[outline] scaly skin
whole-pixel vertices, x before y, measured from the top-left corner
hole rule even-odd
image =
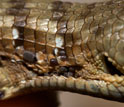
[[[124,101],[124,36],[124,0],[115,0],[107,2],[98,3],[90,4],[84,4],[63,2],[50,0],[46,1],[40,0],[1,0],[0,7],[0,51],[1,63],[0,72],[0,91],[1,99],[5,99],[11,97],[16,96],[20,94],[24,94],[26,92],[44,90],[59,90],[70,91],[78,93],[100,97],[107,99],[119,101]]]

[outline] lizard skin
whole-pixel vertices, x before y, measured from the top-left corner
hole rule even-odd
[[[124,0],[115,0],[107,2],[96,3],[90,4],[73,3],[57,1],[47,0],[49,1],[37,0],[1,0],[0,9],[0,56],[1,60],[0,75],[0,93],[1,99],[5,99],[32,91],[49,90],[60,90],[74,92],[82,94],[90,95],[111,100],[120,101],[124,102],[124,53],[124,26],[124,15],[123,11],[124,7]]]

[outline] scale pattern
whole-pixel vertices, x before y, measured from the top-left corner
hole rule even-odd
[[[31,87],[35,90],[40,89],[48,89],[63,90],[72,91],[77,93],[88,94],[113,100],[122,101],[124,100],[124,58],[124,0],[114,0],[106,2],[87,4],[72,3],[66,2],[47,0],[49,1],[37,0],[1,0],[0,7],[0,55],[2,60],[1,63],[7,66],[0,68],[1,77],[0,75],[1,84],[3,84],[0,88],[1,92],[4,92],[3,99],[14,96],[20,93],[20,91],[25,89]],[[105,57],[118,70],[113,74],[109,73],[111,68],[106,65]],[[122,73],[121,75],[118,75],[118,71]],[[8,61],[8,64],[5,63]],[[5,59],[2,57],[6,57]]]

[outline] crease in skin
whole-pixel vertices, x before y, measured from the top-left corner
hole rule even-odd
[[[8,0],[4,1],[1,1],[0,8],[0,73],[0,95],[1,99],[5,99],[9,98],[23,94],[28,93],[35,91],[48,90],[60,90],[73,92],[107,99],[117,101],[124,102],[124,75],[123,77],[124,69],[124,42],[123,38],[124,32],[123,33],[124,22],[123,18],[124,0],[116,0],[105,2],[89,4],[75,3],[64,2],[51,0],[46,1],[42,0],[30,0],[32,1],[24,0],[15,0],[13,1]]]

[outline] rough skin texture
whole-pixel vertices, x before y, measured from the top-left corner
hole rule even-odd
[[[107,2],[96,3],[90,4],[85,4],[73,3],[49,0],[1,0],[0,7],[0,66],[0,95],[1,99],[5,99],[29,92],[45,90],[61,90],[74,92],[82,94],[90,95],[111,100],[120,101],[124,101],[124,36],[124,0],[114,0]]]

